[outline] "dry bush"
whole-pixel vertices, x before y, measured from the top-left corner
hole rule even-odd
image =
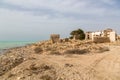
[[[55,69],[51,66],[46,64],[42,64],[39,66],[35,64],[31,64],[27,70],[29,70],[31,74],[39,74],[43,72],[50,71],[53,69]]]
[[[55,69],[52,65],[46,64],[42,63],[44,64],[38,65],[34,63],[35,64],[31,64],[27,70],[28,70],[30,74],[39,75],[40,76],[40,80],[58,80],[55,78],[57,78],[56,74],[56,70]]]
[[[43,52],[43,49],[41,47],[37,47],[34,49],[35,53],[39,53]]]
[[[12,57],[5,57],[2,59],[0,59],[0,76],[4,75],[5,73],[14,68],[23,62],[25,58],[21,55],[23,54]]]
[[[52,49],[51,47],[48,47],[44,50],[49,51],[53,50]]]
[[[41,76],[41,79],[44,80],[52,80],[54,79],[50,76],[48,75],[45,75]]]
[[[60,55],[62,54],[58,51],[52,51],[48,54],[55,55]]]
[[[81,49],[83,50],[77,49],[73,49],[71,50],[67,50],[63,53],[66,54],[84,54],[90,52],[86,49]]]
[[[69,38],[66,38],[64,39],[66,43],[67,42],[69,41]]]
[[[109,51],[111,50],[107,47],[100,47],[99,50],[100,53],[108,51]]]
[[[66,67],[73,67],[73,64],[66,63],[65,66]]]
[[[7,78],[11,78],[11,77],[15,76],[15,74],[9,73],[7,77]]]
[[[50,70],[54,68],[50,65],[45,64],[41,64],[40,68],[46,70]]]
[[[93,47],[88,51],[95,53],[102,53],[108,51],[109,51],[111,50],[107,47],[103,47],[97,46],[99,47]]]

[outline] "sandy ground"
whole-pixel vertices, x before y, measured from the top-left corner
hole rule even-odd
[[[26,60],[20,64],[16,66],[4,74],[5,75],[0,76],[0,80],[120,80],[120,46],[110,46],[110,51],[109,51],[102,53],[87,54],[79,55],[43,55],[35,54],[29,55],[29,59]]]

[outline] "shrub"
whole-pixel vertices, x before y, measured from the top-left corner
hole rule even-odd
[[[53,55],[60,55],[62,54],[58,51],[51,51],[50,54]]]
[[[67,50],[63,53],[68,54],[84,54],[88,52],[89,52],[89,51],[85,49],[79,50],[81,49],[73,49],[71,50]]]
[[[45,75],[41,76],[41,79],[44,80],[52,80],[54,79],[50,76],[48,75]]]
[[[15,76],[15,74],[9,73],[7,77],[10,78],[14,76]]]
[[[33,63],[34,64],[31,64],[27,70],[31,71],[29,72],[33,74],[38,74],[42,72],[48,71],[53,69],[53,67],[45,64],[42,64],[39,66]]]
[[[107,51],[109,51],[111,50],[107,47],[100,47],[99,50],[100,53]]]
[[[39,53],[43,52],[43,49],[41,47],[37,47],[34,49],[35,53]]]
[[[91,52],[96,53],[102,53],[108,51],[109,51],[111,50],[107,47],[103,47],[97,46],[99,47],[92,47],[92,49],[90,49]]]
[[[85,34],[83,30],[82,29],[78,29],[73,31],[69,34],[71,35],[70,39],[74,38],[80,40],[84,40],[85,38]]]
[[[64,39],[66,43],[67,42],[69,41],[69,38],[66,38]]]
[[[48,47],[44,50],[49,51],[53,50],[52,49],[51,47]]]
[[[73,67],[73,65],[68,63],[67,63],[66,62],[65,67]]]
[[[51,70],[53,67],[49,65],[45,64],[41,64],[40,68],[46,70]]]

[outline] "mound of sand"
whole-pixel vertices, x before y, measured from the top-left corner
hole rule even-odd
[[[42,42],[30,45],[23,47],[11,49],[9,50],[4,54],[0,56],[0,80],[119,80],[120,78],[119,74],[120,72],[120,56],[119,52],[120,50],[120,46],[112,46],[114,45],[108,46],[108,44],[97,44],[86,42],[82,42],[78,41],[74,42],[69,42],[54,44],[52,44],[47,41],[48,42]],[[80,53],[81,50],[87,50],[87,54],[74,54],[74,53]],[[57,54],[59,52],[60,55],[50,55],[51,50],[52,51],[57,51],[57,52],[53,54]],[[36,52],[35,50],[36,48],[41,49]],[[70,54],[66,51],[70,52],[70,50],[71,50],[75,50],[75,51],[72,51]],[[77,52],[76,51],[76,49],[77,49]]]

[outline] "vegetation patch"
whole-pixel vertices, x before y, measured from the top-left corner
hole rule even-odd
[[[73,67],[73,65],[68,63],[67,63],[66,62],[65,67]]]
[[[8,78],[14,77],[15,75],[16,74],[9,73],[8,76]]]
[[[37,47],[34,49],[35,53],[42,53],[43,51],[44,50],[40,47]]]
[[[44,80],[52,80],[54,79],[50,76],[48,75],[45,75],[41,76],[41,79]]]
[[[63,53],[66,54],[84,54],[90,52],[86,49],[81,49],[83,50],[77,49],[73,49],[71,50],[67,50]]]
[[[14,56],[13,58],[10,57],[1,59],[0,62],[0,76],[1,76],[10,70],[19,65],[24,61],[24,57],[19,55],[16,55],[18,56]]]
[[[111,50],[107,47],[100,47],[98,52],[100,53],[108,51],[109,51]]]
[[[60,55],[62,54],[58,51],[50,51],[50,53],[48,54],[53,55]]]
[[[85,38],[85,34],[83,30],[82,29],[78,29],[73,31],[69,34],[71,35],[70,38],[71,39],[72,39],[75,38],[73,39],[84,40]]]
[[[31,71],[29,72],[33,74],[34,72],[34,74],[38,74],[43,72],[48,71],[53,69],[53,67],[45,64],[41,64],[40,66],[35,64],[31,64],[29,68],[27,70]]]

